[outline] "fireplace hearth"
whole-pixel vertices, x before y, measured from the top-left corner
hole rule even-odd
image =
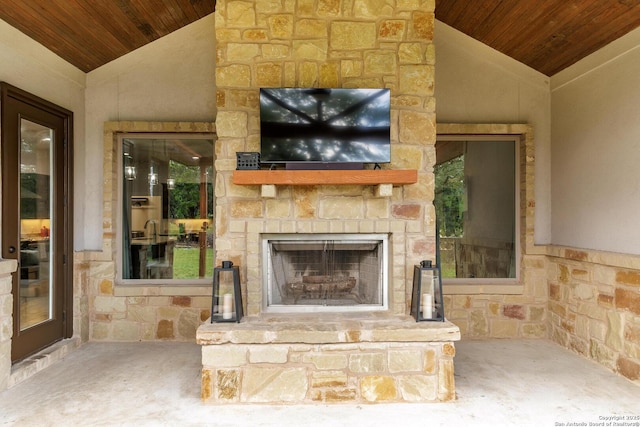
[[[336,312],[385,310],[388,306],[388,234],[262,234],[263,276],[263,312],[269,313]]]

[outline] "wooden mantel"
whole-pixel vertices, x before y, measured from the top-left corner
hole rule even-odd
[[[413,184],[417,182],[417,170],[396,170],[379,169],[375,170],[236,170],[233,174],[233,183],[237,185],[370,185],[387,184],[396,185]]]

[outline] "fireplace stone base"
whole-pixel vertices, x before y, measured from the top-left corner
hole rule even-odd
[[[202,400],[214,404],[287,403],[368,403],[449,401],[455,399],[454,366],[455,342],[461,338],[458,327],[448,322],[417,322],[409,316],[392,316],[382,313],[368,313],[360,315],[340,315],[332,314],[263,316],[243,319],[239,324],[205,322],[197,330],[197,341],[202,347]]]

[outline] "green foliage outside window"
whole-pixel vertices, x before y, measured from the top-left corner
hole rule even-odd
[[[435,166],[434,170],[435,174],[435,198],[434,203],[439,226],[439,233],[441,237],[461,237],[463,233],[464,191],[464,156],[462,155]]]

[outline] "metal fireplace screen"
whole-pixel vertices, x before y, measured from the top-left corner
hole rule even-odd
[[[365,311],[387,309],[387,270],[388,236],[376,234],[309,234],[263,235],[263,246],[264,298],[265,304],[263,308],[266,312]]]

